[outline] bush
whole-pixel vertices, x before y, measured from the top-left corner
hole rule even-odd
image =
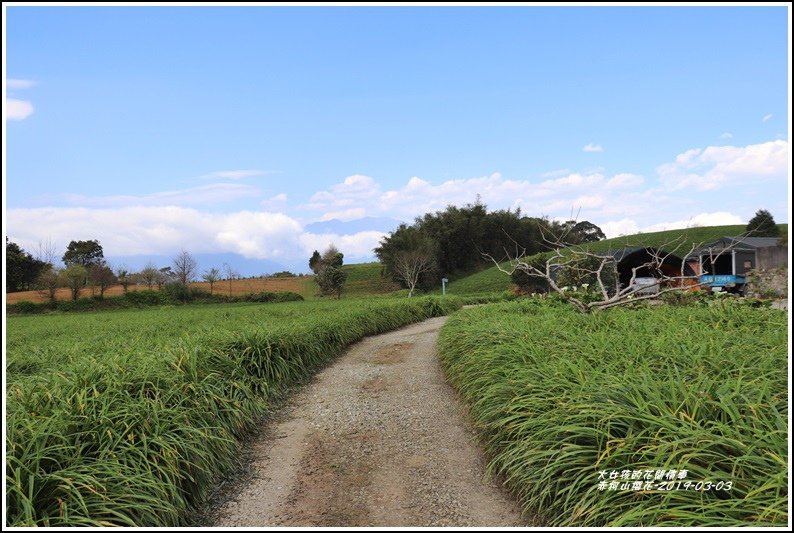
[[[16,313],[24,313],[29,314],[41,312],[41,310],[47,305],[37,304],[27,300],[23,300],[9,306],[8,307],[9,310]]]
[[[165,294],[157,291],[149,290],[144,290],[140,291],[131,291],[126,293],[123,297],[131,303],[139,307],[160,305],[166,303],[166,299]]]

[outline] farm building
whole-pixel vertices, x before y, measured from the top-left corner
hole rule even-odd
[[[706,285],[716,290],[729,289],[741,290],[746,281],[745,277],[748,272],[755,269],[773,269],[788,265],[788,253],[787,246],[782,245],[777,237],[724,237],[716,241],[704,246],[689,255],[688,260],[700,277],[701,284]]]
[[[606,252],[602,255],[610,256],[614,259],[621,288],[627,287],[631,282],[632,276],[635,276],[635,280],[650,280],[662,278],[677,278],[683,281],[685,277],[695,278],[696,272],[680,257],[655,248],[635,247]]]

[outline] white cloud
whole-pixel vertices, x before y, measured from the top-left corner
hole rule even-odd
[[[614,176],[606,183],[606,187],[610,189],[636,187],[643,184],[644,180],[643,176],[629,173],[621,173]]]
[[[635,220],[626,218],[615,221],[611,221],[604,223],[599,226],[608,238],[612,238],[627,235],[681,229],[703,227],[707,226],[738,225],[747,223],[742,218],[729,212],[722,211],[718,212],[704,212],[687,219],[677,220],[646,225],[641,227]]]
[[[769,113],[771,114],[767,114],[762,118],[762,122],[764,122],[764,123],[771,119],[773,116],[773,114]]]
[[[268,173],[260,170],[223,170],[214,172],[200,176],[204,179],[230,179],[235,180],[264,175]]]
[[[330,243],[335,243],[348,259],[368,259],[372,257],[372,251],[386,234],[378,231],[364,231],[348,235],[307,233],[296,219],[282,213],[244,210],[230,213],[211,213],[184,207],[165,206],[161,207],[126,207],[110,209],[75,207],[13,209],[7,210],[8,236],[26,250],[34,250],[39,242],[50,239],[54,242],[65,243],[75,240],[97,239],[102,245],[106,256],[157,255],[171,255],[183,248],[193,254],[230,252],[254,259],[268,259],[288,262],[308,257],[313,249],[323,249]]]
[[[5,115],[8,120],[24,120],[33,113],[34,108],[31,102],[29,101],[12,98],[6,98],[6,111]]]
[[[600,145],[592,143],[589,143],[583,147],[583,151],[586,152],[603,152],[603,147]]]
[[[309,209],[325,210],[335,208],[350,208],[351,206],[358,207],[375,199],[380,194],[380,187],[371,176],[359,175],[352,175],[347,177],[340,183],[334,185],[328,190],[324,191],[320,191],[312,195],[308,203],[301,207]]]
[[[787,180],[790,157],[790,148],[788,142],[781,140],[741,147],[727,146],[711,146],[704,149],[691,149],[679,155],[674,163],[667,163],[656,167],[660,180],[667,188],[674,191],[686,188],[702,191],[718,189],[728,185],[765,179],[776,179]]]
[[[6,79],[6,87],[9,89],[26,89],[31,87],[35,85],[35,82],[31,80],[19,79]]]
[[[171,191],[165,191],[142,195],[89,196],[77,194],[65,194],[64,198],[69,204],[87,207],[94,206],[99,207],[120,206],[162,206],[185,205],[201,205],[216,204],[243,198],[260,195],[259,189],[247,185],[227,183],[217,183],[187,189]]]
[[[334,211],[323,214],[319,221],[327,221],[337,219],[335,220],[347,221],[359,219],[365,216],[366,212],[365,208],[362,207],[358,208],[353,208],[341,211]]]
[[[721,139],[729,139],[733,138],[733,134],[729,132],[723,132],[720,136]]]
[[[636,222],[630,219],[623,219],[615,221],[610,221],[599,225],[607,238],[611,238],[635,234],[639,232],[639,228]]]
[[[388,234],[376,231],[364,231],[349,235],[327,234],[320,234],[304,233],[299,237],[304,249],[311,253],[312,250],[323,250],[333,243],[338,249],[344,253],[346,263],[356,259],[365,258],[370,259],[373,255],[373,249],[379,246],[381,239]]]

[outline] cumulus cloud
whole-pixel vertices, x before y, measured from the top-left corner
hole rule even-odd
[[[318,250],[322,251],[333,243],[338,249],[344,253],[346,262],[361,258],[371,258],[373,255],[373,249],[379,246],[381,239],[388,234],[377,231],[362,231],[354,234],[345,235],[333,234],[329,233],[321,234],[303,233],[300,237],[301,244],[305,250],[309,251]]]
[[[13,98],[6,98],[6,111],[5,115],[7,119],[20,121],[25,119],[31,115],[34,111],[34,107],[30,101]]]
[[[606,183],[606,187],[610,189],[627,188],[636,187],[643,184],[644,180],[643,176],[629,173],[619,173],[614,176]]]
[[[359,219],[364,217],[366,213],[365,208],[361,207],[357,208],[353,208],[341,211],[333,211],[323,214],[319,221],[339,220],[346,221]]]
[[[675,162],[661,165],[656,169],[661,182],[670,190],[678,190],[686,188],[702,191],[719,189],[728,185],[749,181],[770,180],[787,180],[790,157],[790,148],[788,142],[783,139],[769,142],[741,147],[727,146],[710,146],[704,149],[691,149],[677,156]]]
[[[183,205],[202,205],[217,204],[243,198],[260,195],[259,189],[247,185],[227,183],[218,183],[180,190],[164,191],[143,195],[125,195],[89,196],[78,194],[64,194],[64,199],[67,203],[78,206],[92,207],[131,206],[160,206]]]
[[[204,179],[226,179],[237,180],[252,177],[266,175],[268,172],[260,170],[223,170],[214,172],[200,176]]]
[[[739,225],[747,223],[740,216],[724,211],[717,212],[704,212],[689,218],[664,222],[641,226],[634,220],[626,218],[619,220],[606,222],[599,226],[608,238],[643,233],[710,226],[733,225]]]
[[[97,239],[102,245],[106,256],[155,255],[171,255],[183,248],[194,254],[209,253],[235,253],[247,258],[287,261],[308,257],[313,249],[323,249],[330,243],[335,243],[348,259],[371,258],[373,250],[386,233],[375,231],[364,231],[349,235],[329,234],[315,234],[305,231],[298,221],[283,213],[244,210],[230,213],[210,213],[191,208],[173,206],[153,207],[140,207],[105,209],[78,207],[57,207],[7,210],[8,236],[26,250],[36,249],[37,243],[50,239],[54,242],[65,243],[74,240]]]
[[[583,147],[583,151],[586,152],[603,152],[603,147],[600,145],[592,143],[589,143]]]
[[[352,175],[347,177],[340,183],[333,185],[330,189],[313,194],[308,203],[301,207],[309,209],[323,209],[323,210],[353,206],[359,206],[372,200],[380,194],[380,187],[372,177],[364,175]]]

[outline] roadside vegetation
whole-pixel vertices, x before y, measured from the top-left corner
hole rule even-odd
[[[489,467],[517,496],[524,510],[548,526],[784,526],[788,519],[788,432],[787,313],[743,304],[737,299],[712,298],[690,305],[643,306],[585,315],[555,298],[534,298],[466,310],[451,317],[440,334],[440,355],[448,377],[466,401],[489,458]],[[609,490],[610,472],[646,475],[649,470],[685,471],[690,489],[652,488]],[[712,481],[711,490],[695,490],[698,482]]]
[[[449,312],[460,306],[459,300],[430,298],[385,299],[286,303],[278,306],[236,305],[173,307],[115,313],[9,317],[7,321],[6,396],[6,436],[7,526],[185,526],[192,514],[203,505],[219,479],[239,466],[238,441],[251,431],[273,400],[341,353],[346,346],[362,338]]]

